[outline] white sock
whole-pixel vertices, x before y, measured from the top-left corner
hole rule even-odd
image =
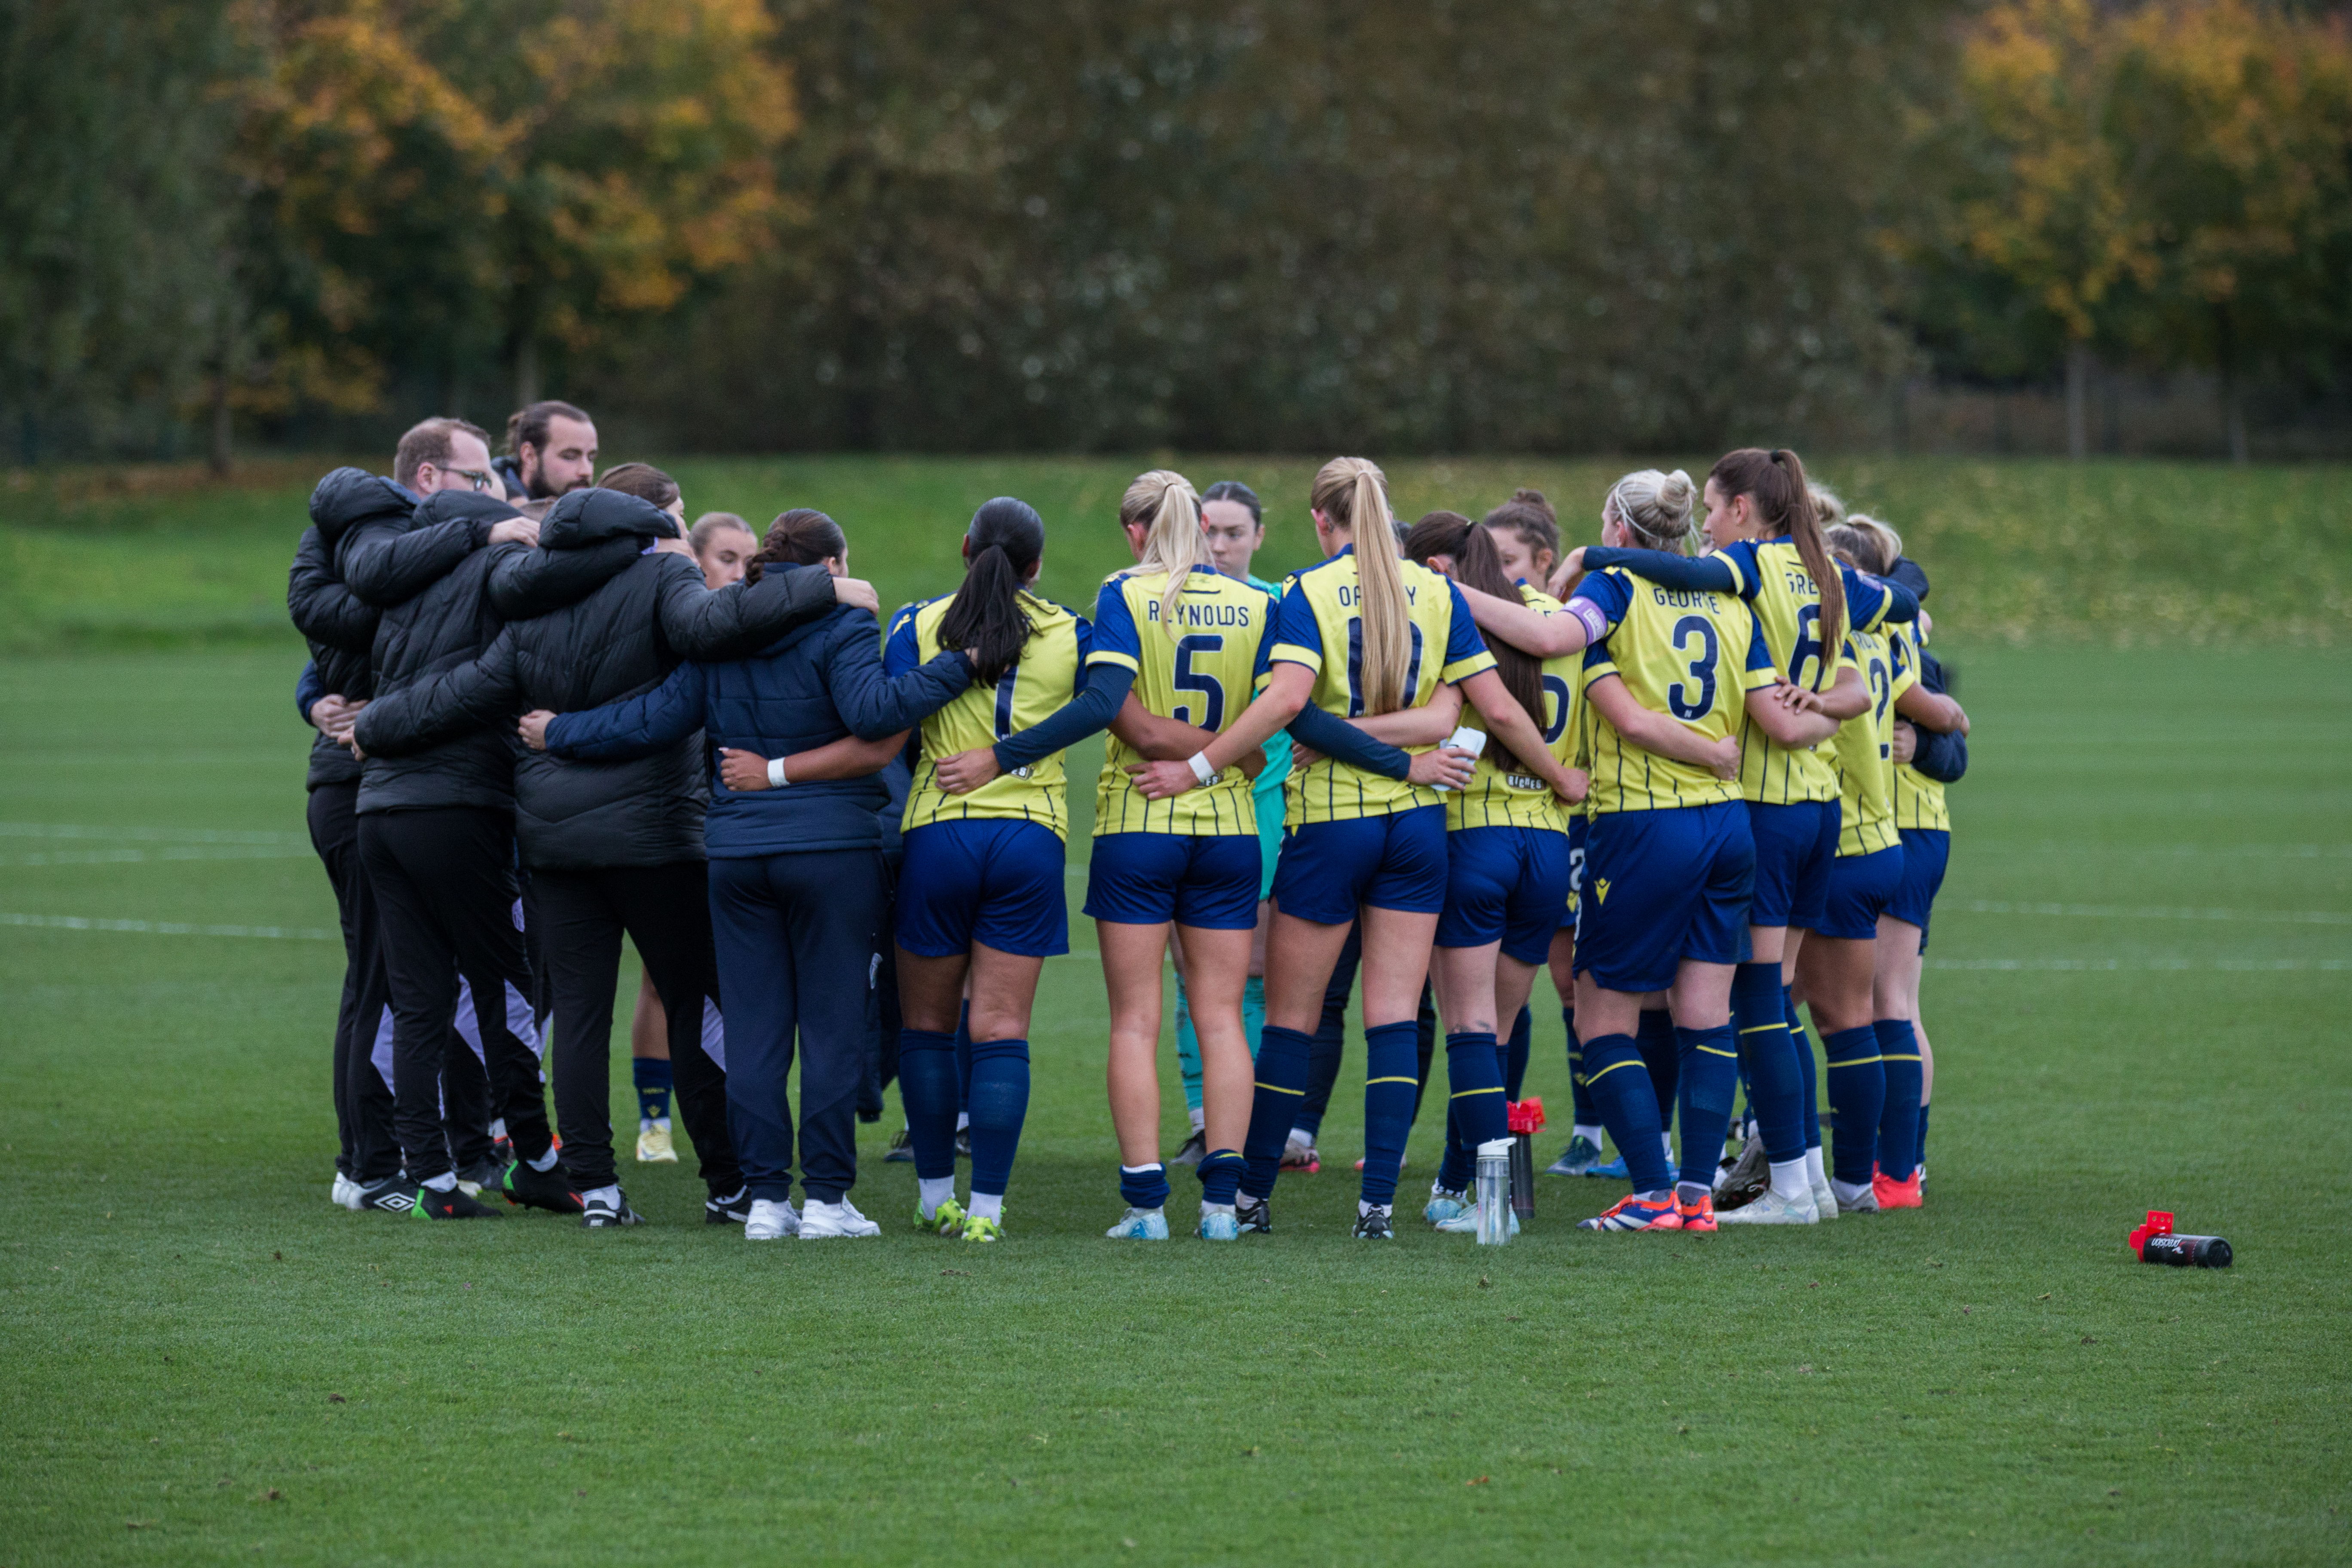
[[[489,1122],[488,1131],[494,1142],[508,1137],[504,1118],[496,1118]]]
[[[641,1135],[651,1131],[655,1124],[654,1119],[641,1116],[640,1121],[640,1131]]]
[[[921,1212],[927,1218],[934,1215],[940,1205],[953,1198],[955,1178],[951,1175],[939,1178],[918,1178],[919,1202]]]
[[[551,1145],[541,1158],[528,1162],[530,1168],[535,1172],[544,1173],[553,1168],[559,1157],[559,1152]]]
[[[1203,1219],[1220,1214],[1230,1215],[1235,1214],[1235,1205],[1232,1204],[1218,1205],[1210,1203],[1204,1200],[1201,1205],[1201,1213]]]
[[[617,1208],[621,1201],[621,1189],[616,1184],[584,1192],[580,1194],[583,1200],[598,1200]]]
[[[1811,1189],[1806,1162],[1802,1159],[1769,1164],[1769,1190],[1775,1194],[1791,1202],[1809,1196]]]
[[[1312,1148],[1315,1143],[1316,1134],[1313,1131],[1295,1126],[1288,1132],[1286,1141],[1288,1144],[1303,1148]]]
[[[1003,1208],[1003,1197],[1002,1194],[989,1194],[973,1192],[971,1196],[969,1212],[975,1216],[1001,1221]]]
[[[1822,1145],[1813,1145],[1806,1151],[1805,1161],[1810,1186],[1817,1189],[1828,1184]]]
[[[1188,1110],[1192,1131],[1196,1134],[1204,1134],[1205,1123],[1205,1110],[1201,1107],[1190,1107]]]
[[[1571,1129],[1571,1138],[1583,1138],[1597,1149],[1602,1146],[1605,1137],[1605,1129],[1598,1125],[1574,1124]]]
[[[425,1187],[439,1192],[446,1193],[455,1190],[457,1186],[457,1179],[454,1173],[446,1172],[438,1175],[425,1179],[421,1184]]]
[[[1662,1144],[1666,1161],[1670,1167],[1675,1167],[1678,1163],[1675,1157],[1671,1134],[1667,1132],[1662,1132]]]
[[[956,1130],[959,1133],[968,1131],[970,1124],[969,1112],[959,1112]]]
[[[1831,1182],[1832,1193],[1842,1202],[1851,1204],[1874,1192],[1871,1184],[1850,1184],[1832,1178]]]
[[[1378,1209],[1386,1212],[1392,1212],[1394,1205],[1372,1205],[1360,1198],[1359,1206],[1359,1218],[1364,1217]]]

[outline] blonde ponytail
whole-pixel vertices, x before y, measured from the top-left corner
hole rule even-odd
[[[1359,593],[1358,613],[1361,630],[1361,689],[1359,693],[1364,714],[1376,715],[1404,708],[1412,695],[1405,687],[1412,650],[1410,605],[1399,563],[1381,469],[1365,458],[1335,458],[1319,469],[1311,494],[1311,504],[1336,526],[1348,527],[1353,537]]]
[[[1209,544],[1201,521],[1200,500],[1184,476],[1171,470],[1152,470],[1135,479],[1123,496],[1119,510],[1121,526],[1149,525],[1141,554],[1132,571],[1140,574],[1160,570],[1167,574],[1161,600],[1161,625],[1171,639],[1181,635],[1176,623],[1176,606],[1194,566],[1210,564]]]

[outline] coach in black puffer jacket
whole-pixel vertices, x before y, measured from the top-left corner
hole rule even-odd
[[[418,505],[418,498],[394,481],[354,468],[341,468],[327,475],[315,489],[310,503],[310,524],[301,534],[289,574],[288,605],[291,621],[307,639],[320,691],[356,700],[373,696],[371,655],[380,616],[379,605],[360,597],[344,580],[337,565],[338,546],[351,531],[370,521],[403,531]],[[362,765],[347,748],[319,732],[313,739],[307,785],[311,791],[327,784],[357,784]]]

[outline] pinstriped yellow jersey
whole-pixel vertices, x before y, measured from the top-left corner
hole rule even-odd
[[[1894,804],[1897,830],[1950,830],[1944,784],[1921,773],[1909,763],[1897,763],[1894,775]],[[1897,671],[1909,673],[1910,682],[1897,689],[1896,696],[1917,679],[1921,663],[1913,626],[1900,623],[1887,628],[1890,657]]]
[[[1828,743],[1840,788],[1842,825],[1837,854],[1853,858],[1898,845],[1894,807],[1895,771],[1891,752],[1894,702],[1916,681],[1915,670],[1897,670],[1884,634],[1857,631],[1847,637],[1846,652],[1861,671],[1872,701],[1869,709],[1843,723]]]
[[[914,773],[901,825],[906,832],[935,823],[971,819],[1010,819],[1037,822],[1066,838],[1066,806],[1063,754],[1055,753],[1031,766],[1005,773],[969,795],[950,795],[936,782],[936,759],[990,745],[1044,721],[1073,698],[1089,639],[1088,623],[1071,610],[1024,591],[1019,601],[1032,628],[1016,665],[992,686],[974,685],[924,720],[920,729],[921,756]],[[956,597],[951,594],[906,606],[894,616],[885,651],[885,672],[895,676],[911,670],[940,652],[939,627]]]
[[[1288,579],[1276,616],[1272,661],[1303,664],[1318,676],[1309,700],[1343,719],[1362,715],[1361,637],[1357,568],[1351,546]],[[1440,682],[1458,683],[1495,665],[1457,589],[1450,580],[1412,562],[1399,562],[1408,600],[1411,630],[1410,662],[1403,688],[1406,707],[1424,706]],[[1327,756],[1303,770],[1295,765],[1286,787],[1286,824],[1291,826],[1387,815],[1440,803],[1444,795],[1431,788],[1383,777]]]
[[[1712,554],[1730,566],[1737,579],[1737,592],[1752,605],[1772,660],[1792,684],[1826,691],[1837,676],[1832,661],[1825,659],[1820,634],[1821,597],[1818,586],[1791,540],[1742,541]],[[1770,805],[1838,799],[1838,784],[1825,747],[1788,749],[1750,726],[1741,733],[1743,798]],[[1846,572],[1847,616],[1855,627],[1868,632],[1881,626],[1891,602],[1881,588]]]
[[[1276,600],[1265,592],[1204,566],[1194,567],[1179,599],[1172,626],[1161,620],[1167,573],[1123,573],[1104,584],[1097,597],[1088,663],[1117,665],[1135,672],[1133,693],[1149,712],[1220,732],[1247,707],[1268,668]],[[1253,836],[1257,832],[1253,784],[1239,767],[1227,768],[1213,784],[1155,802],[1139,794],[1125,768],[1144,759],[1113,733],[1107,738],[1105,763],[1098,777],[1094,834],[1152,832],[1191,836]]]
[[[1600,607],[1609,632],[1586,649],[1581,671],[1584,687],[1616,674],[1641,706],[1672,716],[1709,740],[1722,740],[1741,731],[1747,691],[1774,685],[1778,677],[1749,606],[1727,592],[1670,589],[1614,568],[1587,577],[1574,595]],[[1701,767],[1654,754],[1622,736],[1588,700],[1592,736],[1591,799],[1595,814],[1701,806],[1742,799],[1740,784],[1717,778]]]
[[[1560,801],[1539,777],[1509,772],[1501,763],[1504,749],[1492,743],[1479,759],[1471,782],[1461,790],[1444,794],[1449,831],[1488,826],[1527,826],[1566,832],[1572,807]],[[1542,666],[1543,710],[1529,716],[1537,722],[1557,761],[1571,766],[1580,740],[1578,731],[1580,655],[1567,655],[1545,660]],[[1559,612],[1561,603],[1522,583],[1521,598],[1529,607],[1547,615]],[[1486,725],[1474,710],[1465,709],[1463,725],[1485,731]]]

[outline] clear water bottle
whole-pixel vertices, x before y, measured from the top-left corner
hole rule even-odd
[[[1511,1195],[1510,1167],[1513,1139],[1506,1138],[1483,1142],[1477,1147],[1475,1169],[1476,1238],[1479,1245],[1505,1245],[1509,1237]]]

